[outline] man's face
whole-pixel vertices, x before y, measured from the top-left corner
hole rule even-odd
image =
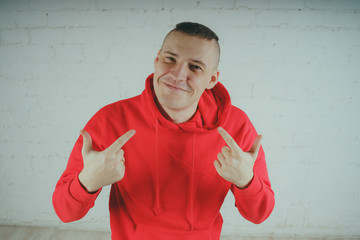
[[[164,42],[162,47],[155,59],[154,64],[155,71],[153,83],[156,96],[158,101],[163,109],[168,113],[195,113],[198,102],[205,89],[210,89],[216,85],[219,73],[217,67],[219,52],[217,44],[215,40],[208,40],[175,31],[168,35]]]

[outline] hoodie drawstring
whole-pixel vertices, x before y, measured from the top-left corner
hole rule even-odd
[[[196,135],[197,134],[193,133],[192,156],[192,160],[191,173],[189,185],[190,185],[189,188],[190,192],[188,202],[189,202],[190,220],[189,218],[190,226],[190,231],[193,231],[194,229],[194,205],[195,179],[195,156],[195,139]]]
[[[160,176],[159,169],[159,123],[157,118],[155,125],[155,201],[154,212],[155,216],[159,215],[161,211],[160,204],[160,183],[159,174]]]

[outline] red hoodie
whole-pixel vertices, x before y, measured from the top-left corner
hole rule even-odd
[[[135,129],[137,134],[124,145],[126,174],[122,180],[112,185],[109,202],[110,222],[113,240],[137,239],[141,240],[168,239],[176,240],[195,239],[219,239],[223,220],[219,210],[229,190],[234,194],[236,207],[242,216],[253,223],[262,223],[270,214],[274,206],[274,194],[270,186],[264,154],[261,148],[254,166],[254,177],[250,185],[245,189],[239,189],[218,175],[214,166],[214,162],[225,143],[217,131],[217,127],[222,126],[235,140],[244,151],[249,151],[257,135],[256,131],[244,112],[231,105],[229,94],[222,84],[218,83],[212,90],[206,90],[200,99],[197,112],[190,121],[179,124],[173,123],[162,116],[155,104],[152,82],[153,74],[147,78],[145,89],[141,95],[111,104],[98,111],[87,124],[84,129],[89,132],[93,140],[93,148],[98,151],[104,150],[129,129]],[[81,150],[83,137],[79,137],[70,156],[67,167],[57,184],[53,196],[54,209],[61,220],[65,222],[75,221],[83,218],[92,206],[100,191],[94,194],[89,194],[81,186],[77,176],[83,167]]]

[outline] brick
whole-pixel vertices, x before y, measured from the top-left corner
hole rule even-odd
[[[0,98],[3,105],[2,111],[5,111],[9,113],[4,116],[5,117],[9,117],[8,121],[9,125],[14,125],[18,127],[20,127],[24,122],[26,118],[25,117],[21,118],[18,118],[18,114],[22,113],[21,112],[16,110],[21,110],[22,103],[24,102],[26,92],[24,88],[23,87],[23,79],[19,79],[17,80],[13,79],[12,81],[1,82],[1,86],[2,84]]]
[[[63,37],[62,41],[64,44],[71,45],[95,44],[98,44],[102,41],[98,41],[101,39],[105,40],[108,33],[110,31],[106,29],[92,28],[67,28],[60,31],[64,32],[63,33]],[[107,44],[110,41],[106,41]]]
[[[30,63],[40,63],[47,62],[53,59],[55,54],[55,52],[53,48],[49,46],[44,46],[28,45],[23,47],[19,47],[19,53],[21,58],[21,62]]]
[[[345,75],[358,74],[360,74],[360,69],[359,71],[358,65],[360,61],[360,46],[352,46],[354,47],[350,48],[347,60],[347,64],[345,65],[349,68],[345,68],[344,66],[343,70],[348,69],[350,70],[348,71],[347,71]]]
[[[19,29],[12,29],[6,30],[5,29],[0,31],[0,43],[3,44],[27,44],[30,40],[29,33],[27,30]]]
[[[244,10],[221,10],[218,15],[213,14],[217,19],[219,21],[215,21],[217,26],[238,27],[250,26],[250,25],[254,24],[255,20],[255,13],[254,11]]]
[[[306,7],[304,1],[300,0],[293,1],[275,0],[260,0],[256,1],[246,0],[234,0],[235,8],[239,8],[260,9],[298,9]]]
[[[18,63],[23,61],[23,59],[21,56],[21,51],[19,51],[20,47],[21,46],[13,45],[1,45],[0,48],[0,63]],[[6,73],[6,70],[5,72],[2,73]]]
[[[269,5],[269,1],[267,0],[260,0],[256,1],[248,0],[234,0],[235,7],[240,8],[267,8]]]
[[[33,0],[29,2],[29,9],[32,10],[40,11],[45,12],[51,11],[66,10],[83,10],[96,9],[95,0],[78,0],[74,1],[70,0],[55,1],[39,0]]]
[[[220,10],[225,9],[233,9],[234,7],[234,1],[230,0],[216,1],[218,0],[202,0],[196,2],[198,8],[205,9],[216,9]]]
[[[253,91],[253,84],[248,82],[243,82],[242,79],[238,79],[238,76],[237,78],[229,76],[224,76],[220,81],[226,86],[228,87],[230,96],[233,96],[233,100],[235,101],[243,99],[248,99],[252,97]],[[230,86],[231,84],[231,88]]]
[[[312,9],[326,10],[329,9],[340,10],[338,9],[345,10],[349,9],[352,10],[354,9],[359,10],[360,8],[360,2],[356,0],[346,0],[342,1],[336,0],[318,0],[316,1],[306,1],[306,7]]]
[[[344,46],[342,45],[349,46],[354,45],[354,42],[360,41],[360,35],[359,31],[353,30],[352,31],[346,30],[335,30],[319,29],[317,30],[313,29],[309,30],[299,31],[296,36],[299,45],[307,47],[321,46],[324,47],[331,48],[335,46]]]
[[[178,1],[176,0],[166,0],[168,1],[163,1],[162,7],[166,9],[178,10],[182,10],[184,13],[186,12],[185,9],[189,10],[197,7],[199,1],[197,0]]]
[[[306,6],[305,1],[301,0],[286,1],[282,0],[269,0],[266,5],[266,3],[260,8],[268,8],[273,9],[271,8],[286,9],[301,9],[305,7]]]
[[[97,11],[88,10],[87,11],[83,11],[77,12],[79,21],[79,25],[82,26],[98,27],[102,27],[102,28],[106,26],[111,25],[112,18],[111,14],[107,13],[108,12],[101,11],[95,10]]]
[[[48,14],[43,12],[37,11],[27,11],[25,12],[17,12],[16,17],[16,23],[17,27],[43,27],[47,25],[47,16]]]
[[[36,29],[31,29],[29,30],[30,38],[30,43],[36,45],[51,45],[60,44],[64,42],[64,35],[66,30],[62,29],[58,29],[40,28],[34,28]],[[80,30],[76,30],[78,31],[81,32],[81,28]]]
[[[132,11],[126,14],[126,22],[124,27],[129,28],[137,28],[141,27],[145,28],[145,32],[147,27],[165,27],[169,28],[171,25],[171,18],[172,16],[171,11],[166,10],[162,10],[157,12],[146,10],[138,10],[136,11]]]
[[[74,11],[58,11],[56,12],[52,12],[48,13],[48,25],[51,27],[55,27],[74,26],[80,26],[81,22],[78,12]]]
[[[48,12],[48,25],[51,27],[103,27],[111,24],[112,18],[111,14],[102,11],[96,10],[83,10],[79,11],[71,10],[61,10],[54,12]]]
[[[266,26],[275,26],[288,25],[289,13],[289,12],[282,10],[262,10],[256,17],[256,23],[257,25]]]
[[[291,47],[278,44],[271,46],[256,45],[244,44],[238,44],[236,48],[232,49],[232,52],[238,54],[239,56],[237,59],[239,65],[245,64],[245,65],[257,63],[261,63],[263,69],[253,69],[256,71],[262,71],[266,70],[267,64],[271,64],[269,65],[280,63],[284,64],[285,62],[292,61],[299,61],[299,59],[304,59],[303,61],[308,61],[308,57],[300,55],[302,57],[300,58],[296,55],[301,51],[295,47]],[[233,68],[237,68],[234,65]],[[291,53],[296,52],[293,54]]]
[[[283,84],[279,83],[280,84],[269,83],[267,84],[264,83],[260,84],[254,84],[253,89],[253,94],[254,98],[261,98],[271,100],[285,100],[285,96],[287,91],[287,86]]]
[[[33,63],[29,62],[28,65],[30,66],[30,70],[29,72],[34,80],[39,81],[39,85],[43,85],[41,81],[45,80],[49,81],[51,80],[56,83],[56,79],[64,79],[65,73],[69,73],[69,71],[66,72],[65,68],[64,67],[65,63],[64,63],[60,65],[55,63],[45,62]],[[19,66],[23,68],[23,65]],[[25,67],[29,67],[26,64]],[[55,79],[54,76],[58,76]]]
[[[15,59],[11,59],[11,61],[7,61],[6,60],[2,63],[0,63],[0,77],[1,81],[5,82],[6,81],[12,81],[15,79],[28,79],[32,77],[32,66],[30,61],[21,63]],[[12,52],[12,54],[17,54],[13,52]],[[23,69],[20,72],[19,69]]]
[[[82,63],[80,64],[64,63],[61,69],[61,73],[60,76],[65,79],[75,79],[77,83],[79,83],[80,84],[82,80],[86,79],[90,79],[93,75],[93,69],[89,69],[87,64]],[[50,69],[55,68],[56,68],[57,64],[52,64]],[[45,72],[45,76],[49,74],[51,74],[51,70],[50,72]]]
[[[111,14],[111,25],[112,27],[121,28],[125,28],[128,26],[127,23],[127,17],[129,13],[128,11],[121,9],[111,9],[113,10],[109,11],[109,14]]]
[[[269,30],[258,31],[260,30],[253,28],[249,27],[241,28],[233,28],[229,31],[225,28],[219,26],[217,33],[220,39],[220,44],[222,48],[235,48],[236,47],[240,44],[256,45],[264,42],[263,37],[264,39],[264,32]],[[229,50],[231,54],[231,49]]]
[[[324,12],[322,11],[318,11],[306,9],[304,10],[295,10],[290,12],[287,16],[287,20],[290,26],[297,28],[305,28],[303,27],[312,28],[316,28],[323,27],[325,21]]]
[[[127,20],[126,24],[127,24],[129,28],[139,28],[141,29],[145,27],[147,23],[146,18],[141,16],[145,13],[144,12],[143,10],[131,10],[126,16],[126,20]]]
[[[212,26],[216,24],[217,20],[220,20],[218,13],[208,9],[200,10],[202,9],[196,9],[190,8],[185,10],[181,8],[176,8],[171,10],[171,25],[176,25],[176,24],[184,21],[197,22],[201,23],[208,26],[208,27],[212,28]],[[209,19],[213,19],[210,22]]]
[[[360,12],[355,13],[353,12],[342,13],[336,12],[325,12],[324,15],[324,26],[333,27],[344,28],[359,29],[360,27]]]
[[[87,64],[96,64],[103,63],[107,61],[111,55],[111,52],[108,47],[103,46],[105,45],[102,45],[98,46],[92,46],[84,47],[83,53],[84,55],[84,62],[85,60]]]
[[[71,45],[59,45],[52,47],[47,50],[44,50],[48,52],[47,55],[51,56],[50,60],[56,63],[65,63],[63,62],[72,63],[80,63],[84,58],[83,52],[83,48],[81,46]],[[48,60],[44,61],[47,62],[47,61]]]
[[[266,28],[260,27],[262,28],[257,29],[260,33],[261,31],[260,39],[250,39],[260,43],[259,44],[259,45],[272,46],[279,46],[296,47],[299,43],[298,36],[301,32],[301,31],[291,28]],[[312,32],[308,32],[309,35],[307,37],[311,36]]]
[[[138,1],[126,0],[119,1],[113,0],[99,0],[101,1],[96,0],[96,4],[97,8],[102,9],[161,9],[163,6],[163,1],[159,0]],[[166,3],[168,2],[167,0]]]
[[[1,8],[0,11],[0,27],[5,28],[12,28],[16,27],[16,12],[14,11],[6,11],[6,10]]]
[[[4,0],[0,2],[1,6],[1,10],[6,11],[26,11],[29,7],[29,2],[28,0],[24,0],[8,1],[4,1]]]

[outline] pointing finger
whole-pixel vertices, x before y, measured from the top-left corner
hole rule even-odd
[[[231,150],[235,150],[235,149],[240,151],[241,153],[242,151],[241,149],[236,142],[226,130],[221,127],[219,127],[218,130],[219,133],[224,140],[227,144]]]
[[[92,149],[92,139],[90,134],[85,130],[81,130],[80,133],[82,135],[83,139],[82,154],[85,154],[91,151]]]
[[[128,131],[116,140],[107,150],[116,152],[124,146],[127,141],[135,135],[136,131],[133,129]]]

